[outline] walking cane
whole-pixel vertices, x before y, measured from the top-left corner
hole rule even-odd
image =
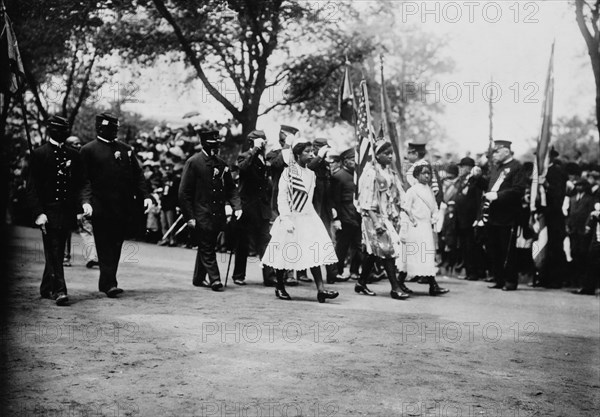
[[[235,248],[232,248],[229,254],[228,266],[227,269],[224,287],[227,287],[228,278],[230,270],[231,263],[234,252],[235,252],[239,242],[239,239],[236,243]],[[230,221],[232,223],[231,227],[234,228],[235,226],[236,219],[234,215],[232,215],[232,217]]]
[[[176,220],[173,224],[164,235],[163,234],[162,240],[165,240],[171,233],[175,228],[179,222],[180,221],[183,219],[183,215],[181,214]]]

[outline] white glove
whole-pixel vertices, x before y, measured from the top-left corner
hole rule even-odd
[[[240,209],[236,210],[235,209],[234,215],[237,221],[238,220],[241,218],[243,211]]]
[[[332,216],[334,219],[337,218],[337,210],[334,208],[332,208]]]
[[[253,146],[260,149],[264,147],[265,141],[265,140],[261,138],[258,138],[253,140]]]
[[[317,154],[317,156],[323,159],[326,157],[327,153],[328,152],[330,148],[327,146],[322,146],[324,147],[320,148]]]
[[[42,213],[36,218],[35,223],[38,226],[44,226],[48,221],[48,219],[46,215]]]
[[[476,177],[481,176],[482,172],[481,168],[478,166],[474,166],[471,170],[471,172],[470,172],[473,177]]]
[[[342,230],[342,225],[340,220],[334,220],[332,224],[334,230]]]
[[[146,214],[149,212],[153,205],[152,199],[148,198],[144,199],[144,207],[145,209],[144,214]]]
[[[491,202],[495,201],[498,197],[497,193],[495,192],[488,192],[484,194],[484,196],[487,200]]]
[[[193,229],[193,227],[194,229],[196,225],[196,221],[195,219],[191,219],[187,221],[187,226]]]
[[[88,217],[92,215],[93,211],[92,207],[89,203],[85,203],[82,205],[83,211],[83,215],[84,217]]]

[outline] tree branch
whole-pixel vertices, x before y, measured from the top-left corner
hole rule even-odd
[[[81,91],[74,107],[69,116],[69,125],[73,126],[74,122],[81,107],[85,99],[87,92],[89,81],[94,64],[98,54],[96,49],[86,69],[85,77],[82,82]]]
[[[199,77],[209,92],[220,103],[237,119],[241,119],[241,112],[216,89],[209,81],[201,66],[196,54],[177,23],[165,5],[163,0],[153,0],[153,2],[159,12],[166,21],[170,24],[188,59],[196,71]]]
[[[64,98],[62,104],[62,117],[66,117],[68,113],[68,109],[67,107],[70,94],[73,86],[76,69],[77,57],[77,45],[74,49],[74,53],[72,58],[71,67],[67,80],[65,93]]]

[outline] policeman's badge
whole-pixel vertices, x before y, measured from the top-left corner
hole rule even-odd
[[[67,160],[66,163],[66,168],[69,168],[71,165],[72,160],[71,162],[71,160]]]
[[[120,151],[116,151],[114,154],[115,159],[117,160],[121,160],[121,153]]]
[[[219,168],[215,167],[214,170],[213,174],[213,178],[214,178],[218,177],[220,172]]]

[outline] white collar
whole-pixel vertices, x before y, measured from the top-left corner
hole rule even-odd
[[[59,148],[62,148],[64,145],[64,143],[60,143],[56,141],[51,138],[48,139],[51,144]]]
[[[115,141],[110,141],[99,136],[97,136],[97,140],[98,139],[101,141],[109,144],[114,142]]]

